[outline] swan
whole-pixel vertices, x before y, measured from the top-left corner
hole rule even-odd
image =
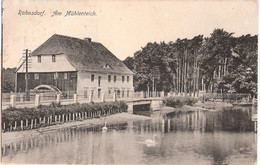
[[[155,137],[157,137],[157,136],[155,133],[153,136],[153,140],[151,139],[147,139],[146,138],[145,143],[148,147],[152,146],[155,146],[156,142],[155,141]]]
[[[102,131],[107,131],[107,127],[106,126],[107,122],[105,122],[105,125],[102,129]]]

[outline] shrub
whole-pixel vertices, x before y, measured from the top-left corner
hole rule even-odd
[[[169,97],[164,99],[163,102],[164,105],[172,107],[182,107],[184,105],[191,105],[191,106],[195,104],[198,100],[198,99],[188,96],[187,97],[177,96],[175,97]]]
[[[2,114],[2,123],[6,123],[6,126],[10,126],[14,121],[26,120],[27,119],[29,120],[38,118],[42,117],[46,117],[65,114],[79,112],[99,112],[97,111],[103,112],[103,114],[109,111],[110,110],[114,110],[117,112],[126,112],[127,110],[127,106],[125,102],[118,102],[98,103],[94,103],[86,104],[88,103],[82,104],[78,104],[62,105],[54,103],[50,105],[42,105],[36,108],[26,108],[28,107],[22,108],[14,108],[10,107],[3,111]]]
[[[186,97],[186,105],[190,105],[191,106],[198,102],[198,99],[193,97]]]

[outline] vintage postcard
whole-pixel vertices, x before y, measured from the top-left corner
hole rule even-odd
[[[225,164],[248,165],[257,164],[257,106],[258,94],[257,90],[258,66],[258,0],[187,0],[147,1],[113,0],[109,1],[85,0],[3,0],[2,4],[1,109],[1,162],[20,164],[179,164],[198,165],[202,164],[219,165]]]

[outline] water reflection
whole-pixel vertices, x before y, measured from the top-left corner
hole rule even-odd
[[[63,129],[50,133],[45,133],[33,138],[24,139],[14,144],[10,144],[2,147],[3,162],[22,163],[50,163],[97,164],[101,163],[112,164],[118,163],[149,164],[155,164],[159,163],[171,164],[173,163],[180,164],[253,164],[256,160],[256,152],[257,154],[255,134],[253,131],[253,124],[251,120],[251,116],[257,109],[245,107],[236,107],[232,109],[224,109],[220,111],[210,111],[204,112],[200,111],[185,113],[173,113],[161,118],[151,120],[132,122],[134,121],[128,121],[121,123],[107,124],[108,132],[101,132],[102,124],[94,127],[78,127]],[[157,134],[156,143],[155,147],[150,147],[144,144],[144,140],[152,138],[153,134]]]

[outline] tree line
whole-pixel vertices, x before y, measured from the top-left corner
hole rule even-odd
[[[146,46],[135,52],[133,57],[128,57],[123,61],[129,69],[131,69],[134,73],[134,86],[137,91],[156,91],[192,93],[196,93],[202,90],[206,92],[219,93],[233,92],[242,93],[249,93],[253,95],[257,94],[257,39],[257,35],[252,36],[249,34],[238,37],[233,37],[234,33],[230,33],[222,29],[215,29],[208,38],[202,35],[198,35],[190,39],[177,39],[175,42],[171,41],[168,43],[163,42],[159,43],[154,42],[154,43],[149,42]]]

